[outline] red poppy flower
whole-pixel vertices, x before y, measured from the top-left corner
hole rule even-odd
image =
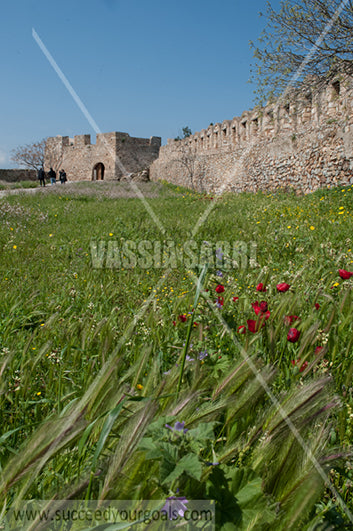
[[[246,327],[244,325],[240,325],[242,326],[239,326],[237,330],[239,332],[237,333],[244,334],[245,334],[246,330]]]
[[[184,322],[186,322],[187,318],[188,317],[184,314],[182,314],[178,316],[179,321]]]
[[[259,305],[258,301],[255,302],[251,304],[253,309],[254,309],[255,314],[258,315],[262,313],[261,309]]]
[[[298,321],[301,319],[297,316],[293,315],[288,315],[290,316],[285,316],[284,321],[286,325],[289,325],[296,321]]]
[[[316,310],[319,310],[320,306],[320,304],[319,303],[315,303],[314,307],[315,307]]]
[[[223,285],[219,284],[215,289],[218,294],[223,293],[225,290]]]
[[[308,361],[305,361],[302,365],[299,370],[299,372],[303,372],[308,365]]]
[[[247,320],[248,330],[253,333],[257,332],[259,328],[257,321],[253,320]]]
[[[324,347],[322,346],[317,346],[315,349],[315,354],[318,355]]]
[[[257,291],[262,292],[266,292],[267,290],[266,286],[262,283],[259,283],[256,288]]]
[[[240,298],[238,297],[234,297],[232,298],[233,302],[235,302]]]
[[[300,331],[295,328],[290,328],[288,332],[287,339],[289,341],[293,343],[297,342],[299,338],[300,335]]]
[[[176,326],[176,321],[173,321],[173,326]]]
[[[343,269],[339,269],[339,276],[344,280],[349,279],[352,275],[353,277],[353,272],[350,272]]]
[[[264,320],[262,319],[258,320],[260,321],[252,320],[247,320],[248,330],[253,333],[257,332],[259,331],[261,327],[265,326]]]
[[[270,316],[270,312],[267,309],[267,302],[263,301],[259,304],[257,300],[255,303],[252,303],[252,306],[254,310],[256,315],[260,315],[261,317],[265,317],[266,321]]]
[[[268,303],[265,301],[261,301],[259,307],[260,305],[260,308],[262,312],[266,312],[268,309]]]
[[[278,292],[285,292],[289,290],[290,286],[289,284],[285,283],[281,283],[276,285]]]
[[[299,371],[299,372],[303,372],[308,365],[308,362],[306,361],[300,366]],[[294,366],[299,365],[301,360],[301,358],[296,359],[298,360],[291,360],[291,364]]]

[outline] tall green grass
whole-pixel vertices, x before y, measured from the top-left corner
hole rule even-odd
[[[302,198],[284,194],[244,194],[212,198],[168,185],[159,189],[159,196],[147,199],[169,234],[162,234],[138,199],[112,199],[100,195],[82,195],[61,189],[54,194],[8,197],[0,200],[2,259],[0,269],[0,400],[2,427],[0,455],[2,501],[6,508],[29,498],[124,499],[163,499],[176,494],[192,499],[216,499],[218,527],[245,529],[313,529],[322,525],[340,526],[349,521],[351,472],[352,396],[352,281],[339,278],[338,269],[353,270],[351,197],[352,189],[324,190]],[[190,236],[198,219],[211,204],[212,210],[194,238],[197,242],[238,242],[258,244],[255,262],[242,255],[237,268],[228,270],[211,263],[195,297],[197,280],[202,270],[155,268],[92,268],[91,241],[172,240],[180,248]],[[256,301],[266,301],[271,315],[257,333],[238,333],[238,328],[257,318],[251,305]],[[299,316],[294,325],[301,333],[297,343],[287,341],[287,315]],[[291,287],[287,293],[277,293],[276,284],[286,281]],[[184,422],[186,432],[173,431],[174,422]],[[284,411],[297,431],[297,439],[283,417]],[[326,486],[315,463],[330,477]],[[255,291],[259,281],[267,286],[267,292]],[[221,294],[224,300],[221,308],[214,305]],[[224,293],[216,294],[217,284],[224,286]]]

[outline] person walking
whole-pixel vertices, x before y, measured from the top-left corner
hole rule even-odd
[[[42,167],[38,170],[37,177],[40,183],[40,186],[44,186],[45,188],[45,173],[43,167]]]
[[[68,180],[67,179],[66,173],[63,168],[59,173],[59,176],[61,184],[66,184],[64,183]]]
[[[50,167],[50,171],[48,172],[48,176],[50,179],[51,185],[57,184],[56,183],[56,172],[52,169],[54,168]]]

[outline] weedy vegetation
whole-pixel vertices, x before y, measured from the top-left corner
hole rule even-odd
[[[166,184],[155,186],[147,201],[166,230],[163,234],[139,198],[113,192],[123,185],[92,184],[93,193],[57,186],[55,192],[1,197],[0,334],[0,502],[4,512],[28,499],[165,500],[171,496],[216,501],[216,529],[233,530],[342,529],[351,522],[353,399],[353,276],[353,243],[352,188],[323,190],[300,198],[288,192],[209,196]],[[177,250],[190,238],[217,251],[193,268],[182,263],[173,268],[168,253],[148,268],[130,264],[128,258],[96,268],[92,264],[92,242],[117,242],[120,246],[127,241],[172,241]],[[241,242],[237,258],[218,242]],[[211,211],[196,233],[192,232],[199,218],[212,205]]]

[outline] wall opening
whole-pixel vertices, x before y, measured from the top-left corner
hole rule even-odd
[[[241,129],[240,136],[241,140],[246,140],[247,138],[247,121],[243,121],[242,123],[241,121]]]
[[[105,179],[104,178],[104,173],[105,169],[104,164],[100,162],[95,165],[92,172],[92,181],[101,180]]]
[[[259,126],[259,120],[258,118],[254,118],[252,121],[252,132],[255,136],[257,134]]]
[[[305,96],[305,100],[307,103],[308,104],[312,105],[312,102],[313,98],[312,93],[308,91],[309,92],[306,92]]]
[[[340,81],[336,80],[338,81],[333,82],[332,85],[334,93],[334,95],[338,96],[339,95],[340,95],[341,88],[340,85]]]

